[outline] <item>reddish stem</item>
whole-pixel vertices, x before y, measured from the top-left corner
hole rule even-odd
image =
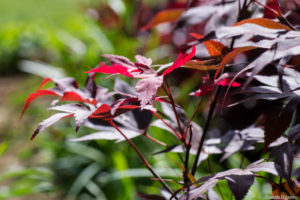
[[[192,121],[198,112],[200,108],[201,103],[202,103],[203,98],[202,96],[193,114],[188,123],[184,132],[183,138],[186,140],[186,138],[189,126],[191,125]]]
[[[176,110],[175,102],[172,95],[170,88],[166,79],[164,79],[164,81],[167,87],[167,91],[164,86],[163,88],[167,94],[171,102],[172,107],[175,115],[178,126],[179,131],[182,135],[183,134],[183,130],[182,130],[180,122],[177,111]]]
[[[180,141],[182,140],[182,136],[170,125],[155,112],[154,111],[150,111],[159,119],[169,128],[170,128]]]

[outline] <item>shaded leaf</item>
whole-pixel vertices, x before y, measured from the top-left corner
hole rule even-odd
[[[238,175],[234,175],[234,174],[226,177],[227,182],[229,187],[233,194],[236,200],[241,200],[245,197],[248,192],[249,189],[254,182],[254,175],[252,174],[240,176]]]
[[[238,199],[242,199],[246,194],[249,188],[253,183],[254,177],[253,173],[262,171],[270,173],[277,175],[277,171],[273,162],[262,162],[261,160],[247,166],[245,169],[238,169],[236,168],[221,172],[208,176],[203,177],[198,180],[194,183],[199,183],[204,182],[199,186],[195,186],[195,184],[189,188],[189,192],[187,192],[181,196],[180,200],[185,200],[188,195],[190,199],[194,199],[200,197],[205,198],[204,193],[212,188],[216,185],[219,180],[223,180],[225,179],[230,182],[230,188],[234,194]],[[236,184],[240,184],[241,189],[239,192]],[[243,182],[243,184],[240,183]]]
[[[269,147],[268,146],[282,135],[288,127],[290,123],[292,118],[292,114],[294,110],[296,105],[294,101],[292,99],[286,106],[282,112],[282,108],[274,107],[270,110],[268,112],[265,116],[266,116],[265,127],[265,148]]]

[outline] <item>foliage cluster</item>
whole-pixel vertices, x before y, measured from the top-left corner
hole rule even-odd
[[[232,199],[244,199],[256,179],[262,179],[270,183],[273,198],[299,198],[300,189],[299,182],[299,139],[300,135],[299,116],[299,75],[300,35],[296,19],[300,17],[298,1],[288,0],[284,1],[270,0],[265,2],[253,0],[241,0],[235,1],[216,0],[212,1],[188,1],[184,3],[170,3],[166,9],[160,12],[141,30],[145,31],[157,25],[161,35],[161,43],[173,42],[182,52],[173,63],[153,65],[152,60],[141,55],[136,55],[134,62],[123,56],[108,54],[103,55],[110,63],[103,61],[95,68],[89,71],[84,88],[80,88],[74,78],[45,78],[36,92],[30,94],[26,101],[22,114],[26,111],[31,102],[41,96],[49,95],[56,98],[51,104],[49,110],[59,111],[41,122],[32,136],[32,140],[40,131],[65,118],[74,117],[77,132],[81,127],[89,127],[97,132],[70,139],[74,142],[101,140],[127,141],[156,181],[160,182],[162,187],[161,194],[137,194],[142,199]],[[170,179],[161,176],[144,155],[144,149],[138,147],[132,140],[138,136],[144,137],[155,145],[161,146],[159,152],[150,152],[156,155],[167,154],[174,154],[178,156],[176,160],[172,158],[176,168],[181,171],[181,175]],[[192,78],[198,84],[194,91],[185,91],[185,96],[190,99],[189,105],[178,100],[175,95],[183,90],[179,85]],[[98,85],[96,78],[97,73],[108,74],[115,78],[113,91]],[[240,167],[222,169],[222,164],[236,155],[240,155]],[[115,76],[124,76],[133,79],[134,87]],[[156,135],[154,126],[166,131],[163,136]],[[208,175],[200,174],[199,169],[207,164]],[[224,194],[220,184],[229,188],[232,194]],[[212,160],[218,160],[220,164],[216,168],[212,166]],[[54,87],[44,89],[49,82],[54,82]],[[198,79],[193,78],[194,73]]]

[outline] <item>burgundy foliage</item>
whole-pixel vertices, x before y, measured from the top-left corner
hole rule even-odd
[[[71,141],[82,141],[103,139],[121,141],[126,140],[135,150],[145,165],[164,188],[162,195],[137,194],[142,199],[170,199],[191,200],[200,198],[207,199],[223,199],[222,189],[217,187],[220,180],[225,180],[235,199],[243,199],[247,194],[255,179],[260,178],[268,181],[272,186],[272,194],[288,197],[300,197],[299,178],[300,170],[294,168],[294,162],[299,161],[300,137],[300,105],[300,36],[299,25],[292,21],[290,16],[300,16],[300,5],[292,0],[279,1],[275,0],[199,1],[192,1],[168,5],[165,10],[158,12],[140,31],[149,31],[159,25],[169,23],[171,26],[160,26],[165,29],[160,38],[173,38],[174,47],[181,50],[176,60],[172,63],[157,66],[152,64],[152,59],[137,54],[134,62],[125,57],[116,55],[103,55],[111,64],[101,63],[89,72],[85,87],[81,89],[73,78],[66,78],[58,80],[48,78],[43,81],[37,91],[28,96],[21,117],[34,99],[43,96],[52,96],[56,98],[48,109],[59,111],[39,124],[33,135],[32,139],[41,131],[62,119],[73,116],[76,123],[76,132],[82,125],[91,128],[98,132],[71,139]],[[130,139],[141,135],[162,146],[160,150],[152,153],[157,154],[175,152],[181,155],[181,164],[176,163],[182,171],[182,177],[177,181],[178,187],[171,188],[167,182],[156,173],[141,152]],[[173,76],[180,71],[192,71],[198,75],[197,88],[188,92],[194,109],[191,113],[186,113],[187,105],[179,104],[168,82],[169,79],[181,82],[193,77]],[[212,157],[222,164],[234,154],[242,155],[240,168],[229,169],[222,171],[215,171],[210,164]],[[97,73],[114,75],[115,81],[114,92],[99,86],[94,82]],[[169,133],[172,139],[161,142],[147,133],[151,127],[158,127]],[[199,165],[207,161],[210,175],[198,177]],[[115,77],[119,75],[137,79],[134,87]],[[186,42],[180,45],[175,40],[178,33],[186,37],[180,39]],[[48,82],[53,82],[55,86],[48,89],[43,89]],[[245,166],[242,159],[246,159],[251,163]],[[267,172],[268,176],[263,176],[258,172]],[[267,153],[269,159],[260,159]],[[294,9],[286,11],[291,4]],[[201,125],[195,121],[204,121]],[[205,110],[202,105],[209,105]],[[217,123],[211,123],[215,118]],[[277,183],[275,177],[280,177]],[[213,130],[218,130],[216,135]]]

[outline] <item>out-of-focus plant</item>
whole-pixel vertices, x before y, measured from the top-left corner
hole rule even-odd
[[[173,63],[153,65],[152,59],[136,54],[134,62],[123,56],[108,54],[103,55],[111,64],[101,61],[97,67],[89,71],[84,87],[80,87],[74,78],[45,78],[37,90],[27,98],[21,117],[33,100],[41,96],[55,96],[48,110],[58,111],[40,123],[32,135],[31,139],[46,128],[61,120],[71,117],[75,118],[75,130],[88,127],[96,132],[70,139],[75,142],[106,140],[126,141],[152,175],[154,181],[161,184],[160,194],[145,194],[139,191],[137,195],[142,199],[233,199],[251,198],[251,189],[262,182],[270,184],[268,192],[260,191],[264,198],[299,198],[300,189],[299,182],[299,141],[300,133],[298,112],[299,92],[299,74],[300,36],[297,24],[290,18],[299,16],[299,7],[296,1],[290,0],[280,6],[279,1],[271,0],[266,2],[245,0],[227,1],[217,0],[213,1],[187,1],[183,4],[169,4],[167,9],[160,12],[142,29],[144,31],[158,25],[162,43],[170,42],[187,53],[181,53]],[[84,187],[91,193],[98,190],[101,195],[101,188],[95,189],[100,184],[88,178],[95,175],[100,169],[96,163],[101,161],[99,154],[96,162],[89,163],[72,185],[71,190],[75,194]],[[159,156],[164,154],[177,156],[166,158],[172,161],[166,163],[174,172],[174,176],[163,176],[145,154],[149,152]],[[176,95],[183,88],[175,87],[175,83],[185,86],[183,82],[193,79],[199,86],[194,91],[190,88],[184,90],[191,101],[187,104],[178,102]],[[95,79],[96,73],[107,74],[115,77],[113,90],[97,85]],[[144,148],[135,138],[139,136],[155,146],[155,150]],[[133,80],[134,88],[115,76],[121,75]],[[108,26],[114,26],[119,22],[116,16]],[[54,87],[44,89],[49,82],[54,83]],[[75,145],[74,150],[78,152],[81,147]],[[165,130],[156,134],[157,128]],[[197,79],[193,78],[193,72],[197,75]],[[121,157],[121,153],[112,156]],[[287,12],[291,5],[293,10]]]

